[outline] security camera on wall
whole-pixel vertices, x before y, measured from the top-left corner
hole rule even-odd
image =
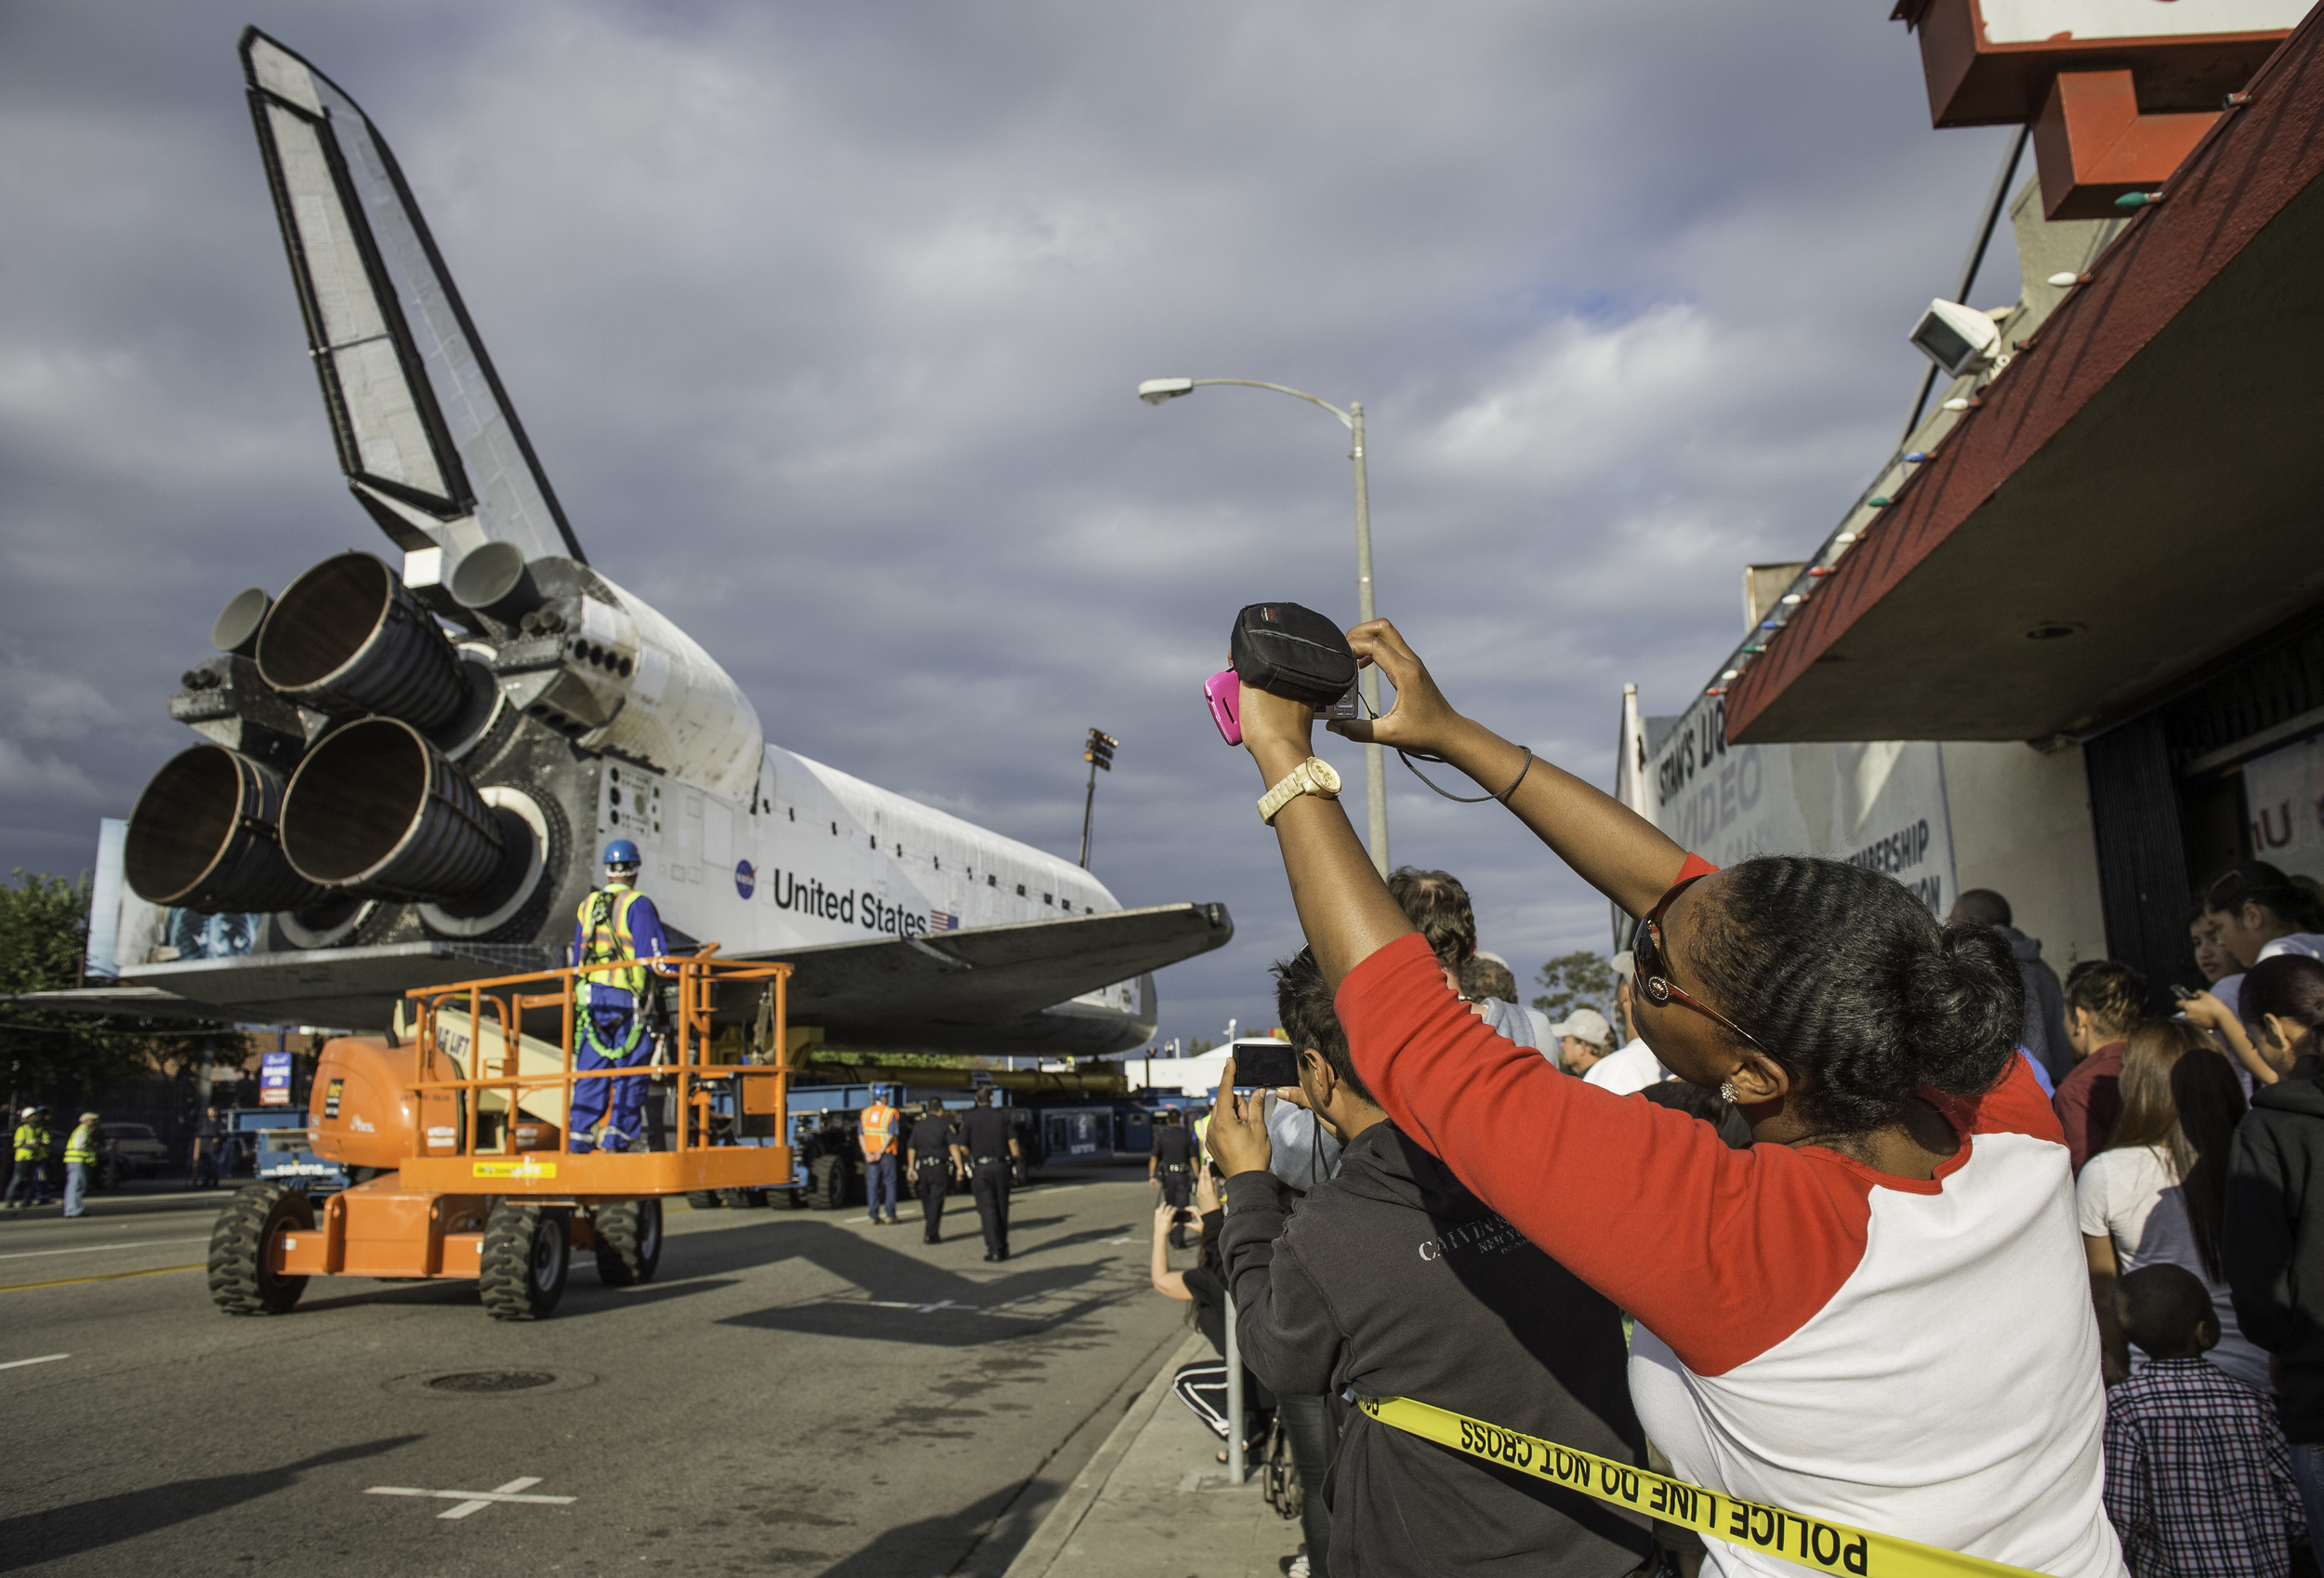
[[[1988,314],[1950,301],[1933,300],[1908,337],[1910,341],[1951,378],[1959,378],[1993,360],[2000,346],[2000,329]]]

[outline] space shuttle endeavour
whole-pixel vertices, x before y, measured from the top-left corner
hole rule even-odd
[[[348,551],[313,565],[275,596],[253,588],[231,599],[169,710],[202,738],[159,770],[129,817],[120,868],[138,898],[176,921],[234,920],[235,949],[125,948],[118,985],[42,998],[94,1010],[376,1029],[410,987],[560,964],[606,841],[630,838],[644,853],[642,881],[676,937],[720,940],[728,955],[792,961],[790,1020],[843,1047],[1089,1055],[1136,1047],[1155,1028],[1153,970],[1225,944],[1233,930],[1222,906],[1189,903],[1127,910],[1080,868],[766,743],[751,701],[679,625],[591,567],[539,464],[390,149],[354,102],[301,58],[253,29],[241,41],[250,105],[321,391],[350,489],[393,545],[387,556]]]

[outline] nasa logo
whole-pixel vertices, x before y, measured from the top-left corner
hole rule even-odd
[[[755,892],[755,869],[749,861],[745,860],[737,863],[734,874],[734,884],[741,899],[749,900]]]

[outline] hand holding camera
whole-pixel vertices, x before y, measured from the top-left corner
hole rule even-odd
[[[1314,716],[1321,712],[1332,732],[1359,742],[1375,743],[1432,759],[1443,759],[1467,721],[1451,708],[1420,659],[1389,621],[1376,618],[1342,635],[1326,617],[1293,603],[1252,604],[1238,612],[1230,635],[1231,666],[1207,681],[1204,694],[1224,741],[1258,751],[1262,744],[1307,752]],[[1396,692],[1393,705],[1379,718],[1364,718],[1357,704],[1356,673],[1367,663],[1378,667]]]
[[[1358,626],[1348,633],[1349,646],[1360,664],[1377,666],[1394,689],[1395,696],[1388,710],[1376,719],[1335,719],[1327,724],[1330,731],[1348,738],[1433,758],[1446,759],[1463,727],[1474,727],[1451,707],[1424,664],[1389,620],[1376,619]]]

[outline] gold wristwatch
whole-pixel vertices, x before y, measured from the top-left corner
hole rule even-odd
[[[1266,792],[1256,804],[1263,822],[1270,826],[1282,809],[1300,795],[1312,793],[1326,799],[1337,799],[1343,780],[1328,762],[1312,755]]]

